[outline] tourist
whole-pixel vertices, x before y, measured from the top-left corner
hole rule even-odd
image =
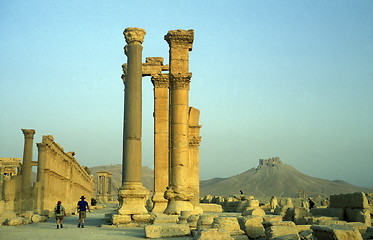
[[[54,209],[55,214],[56,218],[57,229],[61,228],[62,230],[63,226],[63,220],[64,216],[66,216],[65,208],[61,205],[61,201],[58,201],[56,207]]]
[[[313,200],[311,199],[313,198],[309,198],[309,209],[310,209],[314,208],[315,204]]]
[[[79,222],[77,227],[80,228],[84,228],[84,223],[86,216],[86,211],[88,210],[90,213],[90,209],[88,204],[89,203],[84,200],[86,198],[83,196],[81,196],[80,200],[77,204],[77,210],[79,214]]]

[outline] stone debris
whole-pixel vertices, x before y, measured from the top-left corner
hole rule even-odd
[[[361,240],[363,239],[359,231],[348,226],[338,225],[314,225],[310,227],[313,231],[313,236],[317,238],[317,239],[328,240]]]
[[[175,237],[186,236],[190,235],[190,231],[189,226],[188,224],[156,224],[154,225],[149,225],[145,226],[145,234],[147,238],[154,238],[171,237]]]
[[[220,216],[215,218],[214,219],[214,220],[211,226],[213,227],[211,228],[216,228],[220,230],[229,232],[229,233],[231,236],[236,235],[242,235],[246,233],[242,230],[241,230],[240,226],[236,217],[224,216]]]
[[[251,238],[254,238],[265,237],[265,230],[262,224],[263,220],[264,219],[260,216],[243,216],[238,218],[238,221],[240,225],[240,228],[245,231],[246,235]]]
[[[224,231],[220,231],[217,229],[201,229],[200,231],[199,229],[194,237],[195,240],[234,240],[234,238],[230,236],[230,235],[228,232]]]

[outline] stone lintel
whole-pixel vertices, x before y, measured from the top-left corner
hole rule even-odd
[[[35,130],[33,129],[21,129],[25,137],[25,139],[32,139],[34,138]]]
[[[123,33],[125,37],[127,44],[137,44],[141,45],[143,43],[145,34],[146,34],[145,30],[140,28],[126,28]]]
[[[191,30],[182,30],[178,29],[180,30],[172,30],[168,31],[167,36],[166,34],[164,38],[172,49],[173,47],[177,48],[188,48],[190,52],[192,49],[192,45],[194,38],[194,30],[190,29]]]

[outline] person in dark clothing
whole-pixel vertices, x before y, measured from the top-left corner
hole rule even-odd
[[[314,208],[315,204],[313,200],[311,198],[307,199],[309,200],[309,209],[310,209]]]
[[[90,213],[90,209],[88,204],[89,203],[84,200],[86,198],[83,196],[81,196],[80,200],[77,204],[77,210],[79,214],[79,222],[77,227],[80,228],[84,228],[84,224],[86,216],[86,211],[88,210]]]
[[[57,229],[61,228],[62,230],[63,226],[63,220],[64,216],[66,216],[65,208],[61,205],[61,201],[58,201],[56,207],[54,209],[56,220],[57,225]]]

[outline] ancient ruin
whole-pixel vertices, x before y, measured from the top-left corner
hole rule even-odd
[[[101,203],[105,203],[109,202],[113,200],[112,188],[112,184],[111,179],[112,181],[112,175],[110,172],[106,171],[98,171],[97,174],[97,186],[96,190],[97,194],[96,197],[97,201]]]
[[[169,56],[169,65],[164,65],[162,57],[147,57],[145,63],[141,63],[142,44],[145,34],[144,29],[132,28],[126,28],[124,33],[127,44],[125,48],[125,52],[128,58],[127,64],[122,64],[123,72],[122,78],[125,86],[125,101],[123,153],[123,185],[119,193],[120,205],[119,213],[123,215],[143,214],[147,213],[144,209],[145,204],[144,200],[148,196],[141,183],[141,121],[141,98],[142,76],[150,76],[154,87],[154,194],[152,198],[154,204],[152,212],[164,212],[168,214],[178,214],[182,211],[202,211],[198,208],[199,202],[199,145],[201,141],[199,119],[199,110],[189,106],[188,94],[190,87],[189,56],[194,38],[194,30],[181,30],[169,31],[165,38],[170,47]]]
[[[2,173],[0,177],[0,187],[1,191],[0,206],[0,217],[10,219],[24,213],[29,212],[49,215],[49,212],[53,210],[57,201],[62,201],[67,211],[71,213],[76,211],[76,203],[83,194],[89,199],[93,197],[93,188],[94,180],[87,167],[81,167],[74,157],[75,152],[66,152],[59,144],[55,142],[53,136],[49,135],[42,136],[42,142],[36,144],[38,148],[38,161],[32,161],[32,149],[35,130],[31,129],[22,129],[25,140],[24,145],[23,160],[12,158],[0,158],[0,170]],[[37,174],[35,183],[32,179],[32,166],[37,166]]]

